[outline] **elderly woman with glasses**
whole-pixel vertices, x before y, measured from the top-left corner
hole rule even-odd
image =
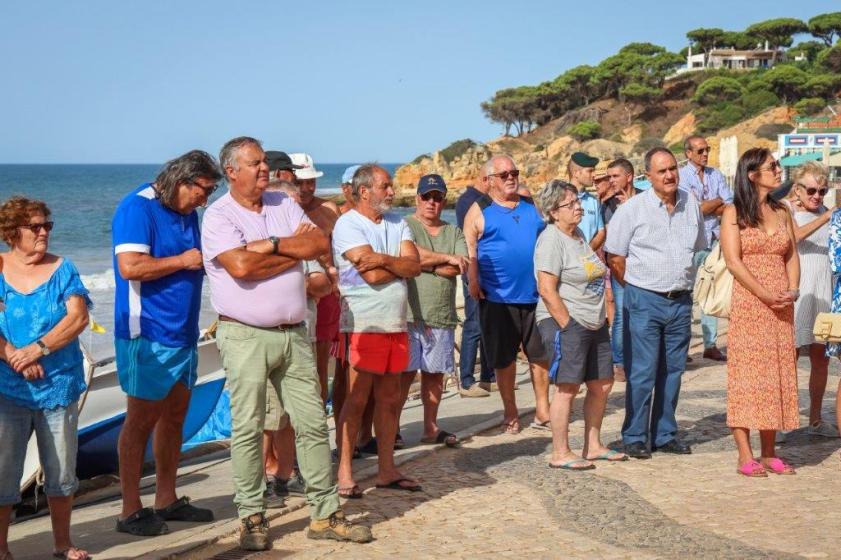
[[[73,496],[78,486],[76,471],[78,401],[85,388],[82,355],[77,337],[88,326],[88,310],[91,302],[74,265],[68,260],[48,252],[49,239],[53,224],[48,207],[42,202],[15,196],[0,206],[0,233],[11,250],[1,254],[0,295],[0,438],[4,449],[0,457],[0,560],[11,560],[7,539],[12,506],[20,501],[20,487],[28,441],[34,429],[46,482],[45,487],[53,528],[54,554],[59,557],[75,560],[88,559],[88,553],[72,545],[69,528]]]
[[[536,311],[537,326],[550,358],[549,377],[556,387],[550,408],[550,419],[553,436],[553,450],[549,467],[571,470],[593,470],[595,460],[616,461],[628,460],[626,455],[606,448],[601,442],[600,432],[607,399],[613,384],[613,368],[609,332],[606,320],[604,291],[606,266],[594,252],[578,227],[583,215],[577,189],[569,183],[553,180],[540,191],[537,199],[549,224],[538,237],[534,257],[540,299]],[[581,383],[586,383],[587,391],[584,403],[585,437],[582,455],[574,454],[569,445],[569,416]]]

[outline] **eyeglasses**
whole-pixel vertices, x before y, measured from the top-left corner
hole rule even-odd
[[[445,195],[438,191],[430,191],[419,196],[423,201],[427,201],[432,200],[437,203],[441,203],[445,199]]]
[[[710,153],[711,149],[709,146],[708,147],[696,149],[695,152],[698,155],[706,154]]]
[[[817,194],[821,197],[825,196],[829,189],[825,187],[821,188],[805,187],[802,183],[797,185],[805,189],[807,196],[813,196]]]
[[[500,172],[501,173],[494,173],[487,175],[490,177],[497,177],[504,181],[506,181],[509,177],[515,178],[515,179],[519,177],[520,171],[516,169],[513,170]]]
[[[777,161],[773,161],[766,167],[759,167],[758,170],[761,171],[774,171],[782,169],[782,165]]]
[[[189,184],[203,190],[206,196],[210,196],[212,194],[217,190],[219,186],[218,184],[214,184],[210,186],[204,186],[194,181],[190,181]]]
[[[48,233],[53,229],[54,223],[55,222],[49,221],[43,223],[27,224],[18,226],[19,228],[26,229],[30,230],[33,234],[37,235],[42,229]]]
[[[582,204],[580,200],[576,199],[566,204],[556,206],[556,209],[566,208],[569,207],[570,209],[574,209],[582,206]]]

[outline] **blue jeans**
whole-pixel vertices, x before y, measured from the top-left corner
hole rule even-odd
[[[715,347],[717,338],[717,317],[705,315],[703,312],[700,312],[700,321],[702,329],[703,344],[705,349]],[[703,249],[696,252],[694,256],[693,262],[696,267],[702,265],[704,261],[711,251],[710,249]]]
[[[675,413],[681,385],[681,378],[685,369],[691,333],[692,307],[692,295],[685,295],[678,299],[673,300],[626,283],[624,297],[624,355],[627,380],[626,393],[626,413],[621,435],[625,444],[652,441],[654,446],[662,446],[675,438],[677,433]]]
[[[495,382],[495,372],[487,362],[487,358],[481,342],[481,332],[479,320],[479,309],[478,302],[469,295],[467,281],[463,279],[463,287],[465,310],[465,318],[462,328],[462,334],[459,366],[461,387],[468,388],[476,382],[474,372],[478,352],[481,361],[480,382]]]
[[[60,407],[49,410],[34,410],[20,406],[0,396],[0,439],[3,449],[0,455],[0,507],[20,503],[20,484],[23,474],[27,445],[33,431],[35,432],[40,459],[45,476],[45,494],[49,497],[61,497],[72,496],[78,488],[78,480],[76,476],[78,409],[75,402],[66,407]]]
[[[613,322],[611,326],[611,340],[612,360],[614,365],[624,365],[623,338],[623,332],[624,328],[623,321],[624,313],[623,309],[624,293],[624,286],[617,281],[612,274],[610,278],[614,301],[615,314]]]

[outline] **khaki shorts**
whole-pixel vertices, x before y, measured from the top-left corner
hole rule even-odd
[[[266,410],[263,430],[269,431],[275,431],[283,429],[287,425],[289,418],[282,405],[274,386],[271,381],[267,381],[266,398]]]

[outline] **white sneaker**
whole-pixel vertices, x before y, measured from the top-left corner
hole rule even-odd
[[[828,438],[837,438],[841,437],[837,428],[828,422],[819,421],[809,426],[806,434]]]

